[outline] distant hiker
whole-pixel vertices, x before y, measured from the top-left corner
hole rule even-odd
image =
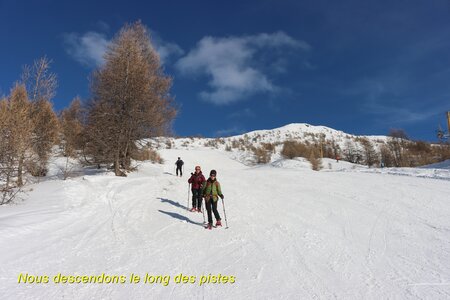
[[[217,210],[218,196],[222,199],[225,197],[222,193],[220,184],[216,178],[217,173],[215,169],[210,171],[210,176],[207,181],[203,185],[203,195],[205,198],[205,204],[207,211],[208,219],[208,223],[206,227],[208,229],[212,229],[212,215],[211,211],[213,212],[216,220],[216,226],[222,226],[220,216]]]
[[[339,155],[336,155],[336,162],[339,163],[340,157]]]
[[[201,213],[202,212],[201,207],[202,209],[202,188],[203,184],[206,180],[203,174],[202,175],[201,167],[196,165],[195,169],[195,173],[191,173],[191,177],[189,178],[188,183],[192,184],[191,190],[192,192],[192,207],[190,211],[193,212],[197,211]]]
[[[179,156],[178,159],[175,163],[176,165],[176,176],[178,176],[178,172],[180,172],[180,178],[182,175],[182,167],[184,164],[184,163]]]

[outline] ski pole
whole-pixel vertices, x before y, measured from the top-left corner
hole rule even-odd
[[[190,191],[190,184],[189,182],[188,189],[188,193],[187,204],[186,209],[189,210],[189,205]]]
[[[225,222],[226,226],[225,229],[227,229],[228,228],[227,219],[226,215],[224,201],[222,197],[222,200],[223,207]]]
[[[203,201],[204,203],[203,198],[203,197],[200,198],[201,204],[201,208],[203,216],[203,223],[206,223],[205,219],[205,215],[204,210],[205,209],[206,209],[206,205],[205,203],[205,208],[203,207]]]

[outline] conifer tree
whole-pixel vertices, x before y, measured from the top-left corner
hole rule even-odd
[[[379,161],[377,152],[375,150],[372,142],[366,138],[362,138],[361,137],[360,142],[362,146],[366,164],[370,167],[371,166],[378,163]]]
[[[33,176],[45,176],[47,169],[47,163],[51,150],[57,139],[59,129],[57,116],[54,112],[50,101],[54,96],[56,91],[57,83],[56,75],[50,71],[50,67],[51,61],[45,57],[33,61],[33,65],[24,67],[22,75],[22,81],[26,88],[30,99],[32,103],[31,114],[33,120],[32,147],[37,157],[32,172]]]
[[[61,112],[60,123],[62,138],[61,144],[63,148],[63,152],[65,156],[75,156],[75,150],[81,149],[82,142],[83,120],[83,110],[81,101],[79,97],[73,99],[69,107],[65,109]]]
[[[11,93],[9,100],[9,124],[11,136],[11,141],[13,148],[14,156],[17,163],[17,186],[23,186],[23,168],[27,152],[31,147],[31,137],[34,129],[31,117],[31,104],[28,98],[25,86],[23,85],[16,84]]]
[[[135,146],[136,140],[166,133],[176,113],[169,91],[172,79],[164,74],[160,62],[159,57],[151,43],[148,30],[140,21],[123,27],[110,44],[104,56],[105,64],[92,74],[92,97],[89,107],[87,126],[88,145],[87,150],[96,163],[103,163],[112,164],[116,175],[125,176],[124,170],[130,170],[130,155]]]

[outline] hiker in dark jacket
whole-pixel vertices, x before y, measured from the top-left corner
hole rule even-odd
[[[190,211],[193,212],[197,211],[201,213],[202,212],[201,207],[202,209],[202,186],[203,184],[206,180],[203,174],[202,173],[200,166],[196,166],[195,169],[195,173],[191,173],[191,177],[189,178],[188,183],[192,184],[191,188],[192,194],[192,207]]]
[[[175,163],[176,165],[176,176],[178,176],[178,172],[180,172],[180,178],[182,175],[182,167],[184,164],[184,163],[179,156],[178,159]]]
[[[221,219],[217,209],[218,196],[222,199],[225,197],[222,193],[220,184],[216,178],[217,172],[211,169],[210,176],[207,181],[203,183],[203,187],[202,191],[205,199],[205,205],[207,210],[208,218],[208,225],[205,227],[210,230],[212,226],[212,213],[213,211],[216,221],[216,227],[221,226]]]

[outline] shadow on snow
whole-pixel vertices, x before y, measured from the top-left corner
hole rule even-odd
[[[164,211],[160,210],[158,210],[159,212],[167,215],[173,218],[190,223],[195,225],[202,226],[203,226],[203,223],[195,222],[184,216],[177,213]]]
[[[178,202],[176,202],[172,200],[164,198],[162,198],[158,197],[157,200],[158,198],[161,202],[170,204],[176,207],[183,208],[181,209],[187,210],[187,207],[182,205]]]

